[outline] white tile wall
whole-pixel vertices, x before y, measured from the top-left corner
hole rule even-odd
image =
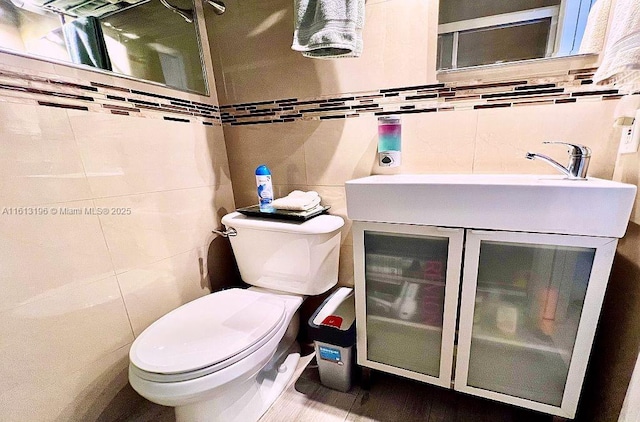
[[[114,196],[230,183],[225,147],[222,141],[222,130],[218,127],[208,127],[198,123],[184,123],[152,119],[132,118],[128,116],[114,116],[106,114],[85,112],[73,110],[69,112],[72,130],[77,140],[89,184],[93,193],[97,197]]]
[[[209,237],[212,228],[217,226],[216,216],[213,206],[215,193],[212,186],[202,187],[96,199],[96,207],[112,210],[120,210],[125,213],[131,210],[131,215],[112,215],[100,216],[105,239],[109,248],[114,268],[117,274],[156,262],[187,251],[196,246],[202,246]]]
[[[34,205],[87,199],[91,197],[88,181],[85,177],[79,149],[75,141],[66,111],[62,109],[38,107],[28,105],[0,103],[0,148],[3,152],[0,156],[0,197],[5,198],[6,206],[11,205],[15,206]]]
[[[587,145],[592,149],[589,175],[608,179],[612,178],[619,139],[613,137],[614,112],[618,101],[599,101],[547,106],[543,105],[509,109],[488,109],[479,111],[475,149],[474,172],[483,173],[554,173],[548,164],[522,159],[527,151],[540,152],[553,157],[563,165],[568,162],[567,147],[541,144],[545,141],[555,141],[572,142]]]
[[[206,249],[213,236],[209,230],[220,226],[220,216],[234,207],[229,168],[221,127],[206,127],[199,122],[185,123],[0,102],[0,147],[3,151],[0,163],[0,286],[0,421],[91,421],[109,413],[113,419],[127,413],[127,402],[113,400],[126,384],[127,351],[135,336],[158,317],[176,307],[209,292]],[[86,209],[108,209],[109,215],[88,215]],[[124,209],[124,215],[112,215],[112,208]],[[79,216],[62,211],[80,210]],[[46,209],[47,215],[33,214]]]

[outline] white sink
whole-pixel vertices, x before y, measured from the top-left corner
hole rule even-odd
[[[560,176],[534,175],[442,174],[402,174],[372,176],[345,182],[348,216],[351,220],[396,223],[400,223],[532,232],[597,236],[622,238],[625,233],[635,197],[636,186],[601,179],[569,180]]]

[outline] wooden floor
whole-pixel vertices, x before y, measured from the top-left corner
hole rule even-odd
[[[346,421],[351,422],[367,422],[371,421],[388,422],[394,421],[403,422],[417,421],[426,422],[511,422],[551,422],[553,417],[482,399],[473,397],[399,377],[374,371],[370,390],[365,390],[356,385],[347,394],[321,386],[317,367],[314,359],[302,372],[300,376],[282,395],[259,422],[287,422],[291,421],[318,422]],[[312,356],[307,356],[306,360],[311,360]]]
[[[259,422],[368,422],[372,421],[387,422],[412,422],[549,422],[553,421],[553,417],[483,399],[473,397],[399,377],[374,371],[370,390],[365,390],[356,385],[348,392],[344,393],[330,389],[321,385],[318,371],[313,354],[303,356],[297,371],[298,376],[288,387]],[[142,422],[174,422],[173,409],[160,406],[147,402],[127,421]]]

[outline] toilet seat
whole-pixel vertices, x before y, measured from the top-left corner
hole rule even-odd
[[[208,295],[193,301],[174,310],[158,320],[145,330],[134,342],[130,351],[131,370],[142,379],[158,382],[175,382],[195,379],[223,369],[247,357],[266,344],[286,322],[286,310],[285,303],[280,297],[250,290],[238,289],[230,289]]]

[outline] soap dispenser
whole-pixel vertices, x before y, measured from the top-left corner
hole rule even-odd
[[[380,167],[398,167],[401,163],[401,121],[399,116],[384,116],[378,118],[378,163]]]

